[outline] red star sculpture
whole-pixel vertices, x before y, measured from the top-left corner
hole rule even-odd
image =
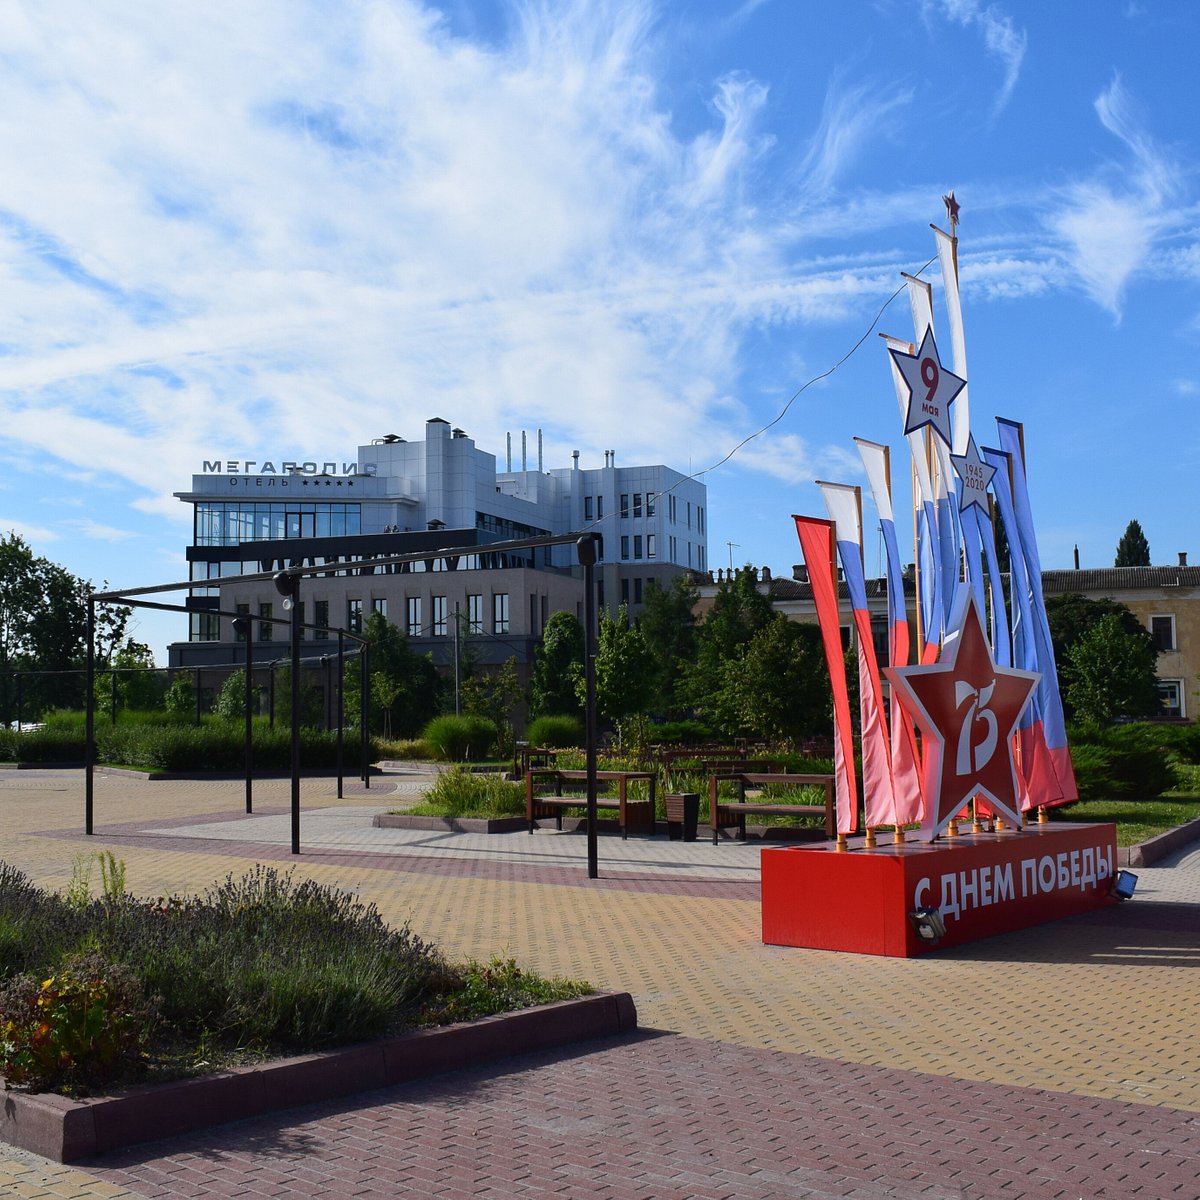
[[[959,218],[960,206],[956,199],[953,190],[948,195],[944,195],[942,198],[947,210],[948,218],[952,226],[957,225]]]
[[[924,744],[926,814],[921,833],[924,840],[933,841],[952,818],[977,794],[1019,828],[1021,824],[1018,784],[1012,750],[1012,735],[1041,675],[995,665],[973,595],[964,587],[952,625],[959,634],[943,648],[941,660],[932,665],[885,669],[895,697],[921,729]]]

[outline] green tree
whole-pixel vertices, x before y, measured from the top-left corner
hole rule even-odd
[[[81,707],[85,696],[83,669],[86,661],[87,599],[93,586],[45,558],[36,556],[27,542],[14,531],[0,539],[0,686],[3,690],[3,720],[10,721],[13,698],[12,671],[32,673],[25,682],[23,700],[26,715],[54,707]],[[96,637],[97,665],[104,668],[123,640],[131,610],[120,606],[96,605]]]
[[[179,673],[171,681],[164,694],[163,705],[165,711],[180,719],[191,720],[195,717],[196,701],[194,685],[190,673]]]
[[[1149,545],[1138,520],[1131,520],[1117,545],[1114,567],[1151,566],[1151,561]]]
[[[669,719],[686,715],[687,706],[681,696],[681,680],[686,669],[694,661],[696,653],[696,625],[694,613],[697,596],[686,575],[678,575],[666,589],[655,578],[648,581],[644,593],[644,607],[637,621],[652,662],[653,707]]]
[[[430,655],[422,656],[410,650],[405,632],[375,610],[367,619],[363,633],[369,645],[369,666],[372,678],[371,729],[375,732],[391,731],[389,736],[414,738],[441,707],[444,686]],[[347,672],[344,704],[348,722],[357,723],[361,714],[360,691],[354,669],[350,667]],[[379,702],[390,698],[390,703]]]
[[[1160,708],[1155,671],[1157,654],[1151,640],[1131,636],[1116,613],[1108,613],[1074,642],[1061,669],[1066,684],[1065,697],[1077,718],[1105,725],[1118,717],[1141,717],[1154,715]]]
[[[219,691],[214,704],[214,713],[223,719],[244,721],[246,706],[245,700],[246,674],[244,668],[233,672],[226,678]],[[252,715],[254,709],[252,700]]]
[[[696,659],[684,668],[678,695],[701,715],[718,711],[728,712],[718,695],[736,675],[736,669],[729,666],[739,661],[756,634],[770,623],[774,616],[770,598],[758,591],[753,569],[749,566],[720,583],[710,608],[696,631]]]
[[[162,704],[167,685],[165,673],[156,669],[152,650],[145,644],[128,637],[125,644],[112,655],[107,665],[109,669],[116,671],[117,705],[119,709],[146,711],[158,709]],[[112,704],[113,678],[106,670],[101,669],[95,676],[95,703],[98,710],[106,709]]]
[[[480,716],[491,722],[497,730],[497,753],[505,758],[512,752],[513,736],[513,713],[524,698],[514,658],[510,658],[493,669],[480,670],[460,683],[460,703],[462,713]]]
[[[550,615],[545,624],[541,641],[535,648],[530,690],[530,717],[553,715],[578,716],[583,710],[575,688],[575,676],[583,669],[584,653],[584,632],[581,624],[574,614],[566,611],[559,611]]]
[[[306,728],[319,728],[325,719],[320,691],[307,681],[306,673],[302,666],[300,676],[299,701],[299,724]],[[275,726],[290,729],[292,706],[292,672],[290,661],[277,670],[275,689]]]
[[[1143,637],[1148,645],[1153,647],[1153,638],[1127,606],[1111,599],[1093,599],[1076,593],[1047,597],[1046,609],[1055,661],[1061,667],[1073,645],[1105,616],[1112,615],[1118,618],[1123,629],[1132,637]]]
[[[619,738],[623,737],[623,727],[631,719],[646,714],[651,697],[651,660],[640,630],[630,624],[627,606],[622,604],[614,618],[605,610],[601,612],[597,639],[595,670],[596,704],[598,715],[615,728]],[[576,690],[582,705],[585,696],[586,680],[582,666],[576,674]]]

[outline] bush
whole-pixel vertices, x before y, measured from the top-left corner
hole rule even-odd
[[[507,781],[496,775],[478,774],[456,765],[450,770],[440,775],[428,793],[426,803],[446,817],[460,817],[465,816],[487,818],[522,815],[525,811],[525,790],[523,784]]]
[[[106,961],[102,955],[94,952],[68,957],[54,974],[38,984],[31,975],[19,975],[0,988],[0,1070],[10,1084],[38,1089],[56,1088],[77,1091],[108,1085],[130,1075],[140,1066],[153,1016],[139,982],[129,969]]]
[[[530,745],[542,747],[577,747],[583,744],[585,735],[583,720],[578,717],[567,715],[549,715],[536,718],[530,724],[526,732],[526,739]]]
[[[700,745],[709,742],[713,738],[712,730],[702,722],[693,720],[681,720],[654,725],[649,731],[651,740],[660,744],[685,746],[690,745]]]
[[[1081,799],[1107,798],[1111,799],[1150,800],[1175,787],[1176,782],[1169,753],[1170,727],[1141,722],[1106,727],[1082,726],[1073,729],[1069,738],[1071,755]]]
[[[406,739],[392,740],[381,738],[376,740],[377,757],[381,759],[409,761],[431,761],[437,758],[435,750],[426,742],[420,739]]]
[[[458,715],[446,715],[435,718],[427,724],[422,734],[422,739],[434,748],[441,758],[454,762],[486,760],[498,734],[492,721],[474,714]]]

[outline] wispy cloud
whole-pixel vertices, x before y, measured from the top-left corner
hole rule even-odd
[[[1102,125],[1122,143],[1129,153],[1124,161],[1110,163],[1091,177],[1067,187],[1060,210],[1051,219],[1051,226],[1066,244],[1073,265],[1088,295],[1119,319],[1123,294],[1130,277],[1146,266],[1157,236],[1173,221],[1169,208],[1180,188],[1179,168],[1148,134],[1119,76],[1115,76],[1109,87],[1096,98],[1095,109]]]
[[[907,89],[891,90],[869,80],[847,86],[836,76],[827,91],[819,127],[802,166],[802,172],[809,187],[817,193],[825,192],[835,184],[840,176],[862,153],[871,140],[884,138],[888,132],[888,117],[895,110],[909,103],[913,94]]]
[[[1027,35],[996,5],[983,5],[977,0],[932,0],[933,8],[962,27],[977,29],[981,34],[987,51],[1000,62],[1003,72],[1002,84],[993,104],[993,114],[999,114],[1007,104],[1017,84],[1027,47]],[[931,7],[927,1],[926,11]]]

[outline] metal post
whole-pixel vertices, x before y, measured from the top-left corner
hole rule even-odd
[[[115,726],[117,719],[117,670],[110,668],[110,721],[111,725]]]
[[[362,777],[365,789],[370,790],[370,776],[369,751],[370,745],[369,722],[369,643],[363,642],[360,647],[362,688],[361,703],[362,718],[361,739]]]
[[[594,566],[596,558],[596,537],[590,533],[577,541],[577,556],[583,567],[585,595],[585,733],[587,785],[586,821],[588,868],[588,878],[598,878],[597,827],[596,698],[595,666],[596,650],[596,608],[594,578]]]
[[[87,617],[87,644],[85,718],[85,834],[93,835],[94,795],[94,694],[95,672],[95,603],[89,595]]]
[[[252,622],[249,617],[237,617],[232,622],[234,630],[244,636],[246,646],[244,708],[245,810],[247,814],[252,813],[252,748],[253,742],[251,709],[253,692],[252,677],[253,654],[252,649]]]
[[[320,661],[324,671],[324,718],[326,732],[330,729],[333,723],[332,680],[332,661],[328,655],[322,655]]]
[[[276,692],[275,669],[277,664],[277,660],[272,660],[269,665],[269,728],[273,731],[275,720],[275,700]]]
[[[288,581],[292,589],[291,596],[290,652],[291,662],[291,811],[292,853],[298,855],[300,851],[300,718],[301,693],[300,666],[301,617],[296,597],[298,590],[298,578],[292,578]]]
[[[454,679],[455,715],[461,715],[460,694],[460,636],[459,603],[456,599],[455,603],[454,626]]]
[[[290,763],[291,767],[291,852],[297,856],[300,852],[300,699],[300,656],[302,625],[301,607],[298,601],[300,576],[282,569],[273,576],[273,583],[277,592],[283,597],[283,608],[290,613],[291,731]],[[272,663],[272,683],[274,664]]]
[[[344,774],[344,736],[343,731],[344,713],[344,632],[340,628],[338,632],[337,677],[337,733],[336,738],[337,798],[343,798]]]
[[[194,690],[195,724],[197,727],[201,725],[201,671],[199,667],[194,668]]]
[[[23,683],[22,676],[19,672],[15,674],[16,694],[17,730],[20,733],[23,723]]]

